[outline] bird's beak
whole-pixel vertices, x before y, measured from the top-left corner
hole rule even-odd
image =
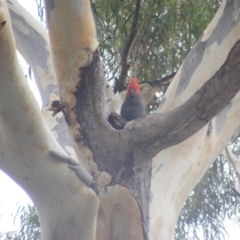
[[[135,93],[134,89],[130,89],[129,94],[130,92],[130,96],[134,96],[135,94]]]

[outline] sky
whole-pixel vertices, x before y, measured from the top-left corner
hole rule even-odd
[[[32,203],[31,199],[27,195],[14,181],[10,179],[7,175],[0,171],[0,232],[5,232],[17,229],[19,225],[19,221],[14,224],[14,217],[16,213],[19,206],[25,206]],[[225,239],[232,240],[240,240],[240,226],[236,226],[232,221],[226,219],[225,223],[227,227],[229,236]],[[37,8],[34,0],[18,0],[33,16],[37,18]],[[30,80],[29,82],[30,86],[34,93],[39,103],[40,104],[39,95],[34,81]],[[23,62],[25,61],[20,57],[19,57],[24,72],[27,72],[28,68],[27,64]]]

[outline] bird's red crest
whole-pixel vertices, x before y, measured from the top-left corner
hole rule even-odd
[[[140,90],[139,81],[137,78],[131,78],[130,81],[129,85],[127,87],[127,93],[129,93],[130,89],[133,89],[135,93],[135,94],[139,95],[140,94]]]

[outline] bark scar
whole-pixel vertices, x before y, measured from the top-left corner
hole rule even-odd
[[[66,102],[62,102],[59,100],[54,100],[53,102],[52,100],[51,108],[48,109],[48,111],[53,111],[52,116],[54,116],[60,112],[61,112],[65,115],[63,116],[66,116],[66,114],[64,110],[64,109],[67,105],[67,103]]]
[[[0,30],[3,28],[6,23],[6,21],[2,21],[4,22],[1,22],[0,26]]]
[[[207,136],[211,136],[210,135],[212,132],[213,126],[212,121],[211,119],[208,125]]]

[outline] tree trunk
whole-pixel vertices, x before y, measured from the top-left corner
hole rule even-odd
[[[33,69],[44,103],[44,120],[29,89],[16,59],[16,47],[5,2],[0,0],[0,84],[0,133],[1,168],[17,182],[29,194],[37,208],[41,226],[41,238],[45,240],[56,239],[60,240],[67,239],[75,240],[84,239],[172,239],[179,213],[189,193],[200,180],[210,165],[225,147],[239,125],[239,112],[237,107],[240,103],[238,72],[240,65],[240,55],[238,1],[223,2],[215,17],[186,58],[167,91],[162,105],[156,113],[130,122],[125,125],[117,115],[110,103],[116,102],[119,107],[120,97],[115,96],[106,82],[98,51],[95,25],[89,1],[57,0],[45,1],[53,62],[46,32],[14,1],[8,3],[12,21],[17,47]],[[64,105],[66,128],[61,113],[53,117],[45,110],[53,106],[51,100],[61,99],[60,104]],[[56,95],[55,72],[55,68],[60,98]],[[95,183],[100,193],[90,190]],[[70,140],[62,133],[68,128]],[[45,119],[52,132],[45,126]],[[72,157],[70,158],[64,153],[63,149]],[[30,44],[26,44],[27,39],[31,39]],[[53,134],[60,144],[54,139]]]

